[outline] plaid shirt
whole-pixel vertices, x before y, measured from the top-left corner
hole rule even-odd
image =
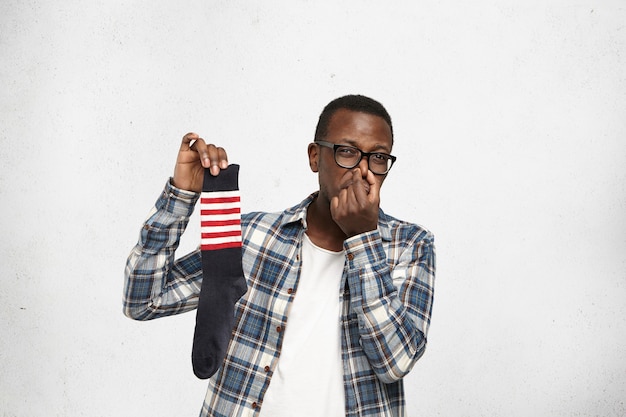
[[[424,352],[432,307],[435,270],[435,251],[432,233],[418,226],[400,221],[381,212],[377,230],[351,237],[344,242],[346,258],[339,297],[342,302],[342,354],[346,416],[405,416],[405,403],[402,380]],[[297,290],[301,267],[301,245],[306,226],[306,210],[317,194],[313,194],[298,205],[279,213],[252,213],[242,215],[243,267],[249,290],[235,306],[236,322],[223,366],[209,381],[209,386],[200,416],[257,416],[281,352],[284,329],[289,325],[288,312]],[[140,239],[128,258],[125,274],[124,313],[133,319],[147,320],[189,311],[197,307],[202,278],[201,253],[197,250],[177,260],[175,251],[199,195],[177,189],[168,182],[141,231]]]

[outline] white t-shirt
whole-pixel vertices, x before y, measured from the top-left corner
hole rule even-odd
[[[345,417],[345,397],[343,383],[343,367],[341,359],[341,294],[340,287],[345,259],[345,252],[333,252],[315,246],[305,234],[302,250],[302,270],[295,297],[290,309],[285,331],[281,354],[262,404],[260,415],[264,417],[300,416],[315,417]]]

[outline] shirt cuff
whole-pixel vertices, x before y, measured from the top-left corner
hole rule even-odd
[[[180,217],[190,217],[193,212],[196,203],[200,196],[200,193],[184,190],[174,186],[172,183],[172,177],[167,182],[156,204],[157,209],[161,210],[161,209]]]
[[[382,241],[378,229],[376,229],[371,231],[356,235],[344,241],[344,248],[349,261],[350,265],[355,267],[359,267],[377,262],[386,260],[386,256],[380,244]]]

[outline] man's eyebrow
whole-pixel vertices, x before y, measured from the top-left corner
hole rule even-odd
[[[371,152],[375,152],[375,151],[387,153],[391,151],[384,145],[380,143],[376,144]],[[358,148],[357,143],[358,142],[354,140],[349,138],[343,138],[340,140],[341,144],[345,144]]]

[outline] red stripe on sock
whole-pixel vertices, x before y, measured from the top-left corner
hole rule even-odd
[[[232,197],[203,197],[199,200],[202,204],[221,203],[229,203],[240,202],[240,197],[236,196]]]
[[[241,236],[241,231],[239,230],[237,231],[213,232],[201,233],[201,236],[203,239],[208,238],[219,238],[226,237]]]
[[[209,220],[201,221],[201,227],[227,226],[239,225],[241,224],[240,219],[234,219],[230,220]]]
[[[228,248],[233,248],[240,247],[242,246],[241,242],[223,242],[225,243],[213,244],[205,244],[201,245],[201,249],[202,251],[207,250],[216,250]]]
[[[202,209],[200,213],[202,215],[209,215],[230,214],[239,214],[240,212],[240,208],[236,207],[238,208],[217,209]]]

